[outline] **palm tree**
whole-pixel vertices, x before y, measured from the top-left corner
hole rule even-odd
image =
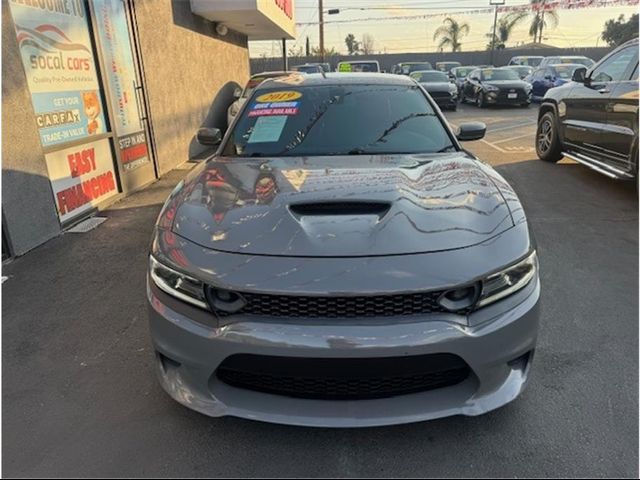
[[[468,23],[459,23],[451,17],[447,17],[443,22],[443,25],[438,28],[434,33],[433,38],[434,42],[438,38],[440,39],[437,47],[441,50],[446,46],[451,46],[453,52],[461,51],[461,41],[462,37],[468,35],[470,29]]]
[[[528,16],[528,13],[523,11],[518,12],[516,11],[507,14],[500,18],[497,25],[495,38],[488,43],[488,49],[491,49],[493,43],[497,49],[505,48],[507,40],[508,41],[515,26]],[[486,36],[491,39],[494,33],[490,33]]]
[[[545,6],[547,0],[530,0],[532,5],[538,5],[540,8],[536,11],[532,13],[534,15],[530,24],[529,35],[533,37],[534,43],[542,43],[542,35],[543,31],[547,26],[547,19],[554,29],[559,24],[559,17],[557,11],[553,10],[545,10],[544,6]]]

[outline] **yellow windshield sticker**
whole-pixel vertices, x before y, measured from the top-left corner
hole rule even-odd
[[[262,103],[283,102],[287,102],[291,101],[296,100],[302,97],[302,93],[295,91],[279,91],[265,94],[257,97],[256,102]]]
[[[339,65],[339,72],[351,72],[352,70],[352,65],[349,63],[343,63]]]

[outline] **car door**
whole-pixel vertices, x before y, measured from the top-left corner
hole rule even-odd
[[[577,148],[588,155],[610,163],[619,163],[604,145],[611,145],[616,142],[616,136],[608,123],[609,115],[608,111],[612,90],[620,82],[625,79],[625,75],[629,70],[630,64],[637,55],[637,46],[630,46],[608,56],[588,72],[585,83],[573,90],[572,94],[582,95],[575,103],[574,112],[572,116],[567,107],[568,116],[574,117],[566,131],[568,136],[570,131],[573,138],[566,137],[565,141],[575,143]]]
[[[631,173],[635,173],[635,160],[631,154],[636,154],[635,149],[638,136],[638,105],[639,95],[638,72],[638,55],[637,46],[633,45],[619,53],[628,52],[619,56],[619,62],[627,62],[627,67],[620,81],[609,83],[608,87],[611,92],[608,97],[607,112],[607,121],[602,140],[602,146],[604,150],[605,160],[615,166]]]
[[[480,72],[479,68],[469,73],[465,82],[464,88],[464,92],[465,98],[472,100],[476,100],[476,88],[479,84]]]
[[[532,90],[532,95],[537,98],[544,96],[543,86],[544,74],[545,69],[538,69],[533,73],[531,78]]]

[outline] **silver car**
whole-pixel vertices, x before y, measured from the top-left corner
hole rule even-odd
[[[234,127],[223,139],[217,129],[202,129],[197,136],[202,143],[219,146],[216,154],[191,172],[174,190],[160,212],[152,239],[147,284],[150,324],[160,384],[175,400],[192,409],[214,417],[227,415],[284,424],[331,427],[359,427],[413,422],[460,414],[474,416],[493,410],[517,398],[527,383],[536,344],[540,287],[536,251],[521,203],[511,187],[498,173],[463,149],[459,142],[482,138],[486,126],[478,123],[461,124],[455,134],[425,91],[410,78],[390,74],[300,74],[263,81],[243,106]]]

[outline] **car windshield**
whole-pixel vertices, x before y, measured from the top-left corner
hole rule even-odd
[[[569,79],[573,77],[573,73],[578,66],[574,65],[568,66],[570,65],[556,65],[552,67],[552,68],[555,73],[555,76],[564,79]]]
[[[430,63],[416,63],[412,64],[403,64],[401,65],[402,71],[404,74],[409,74],[416,71],[425,70],[431,70],[431,67],[432,68]]]
[[[459,67],[455,69],[455,76],[458,78],[462,78],[466,77],[469,73],[477,67]]]
[[[520,80],[518,73],[516,71],[507,69],[483,69],[481,72],[481,80],[485,81],[500,80]]]
[[[339,64],[339,72],[379,72],[379,68],[377,63],[373,62],[362,62],[356,63],[347,62]]]
[[[523,66],[519,66],[515,67],[510,67],[509,69],[516,71],[519,75],[527,75],[531,73],[532,69],[531,67]]]
[[[422,83],[443,82],[449,82],[449,78],[447,74],[443,72],[437,71],[426,71],[422,72],[415,72],[411,74],[411,77],[418,81]]]
[[[456,149],[441,120],[417,85],[362,85],[293,87],[262,90],[249,100],[248,106],[237,123],[224,149],[224,155],[246,157],[287,156],[353,155],[368,154],[409,154],[442,152]]]

